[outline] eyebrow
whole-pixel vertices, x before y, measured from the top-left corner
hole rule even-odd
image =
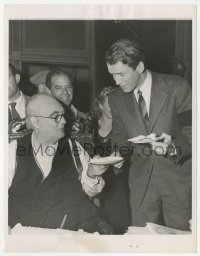
[[[70,87],[68,86],[72,87],[72,84],[65,84],[63,85],[59,84],[55,84],[55,86],[66,86]]]
[[[61,114],[57,111],[55,111],[51,113],[50,116],[50,117],[56,114]]]

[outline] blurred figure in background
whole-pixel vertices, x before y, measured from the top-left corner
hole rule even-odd
[[[100,207],[105,219],[111,223],[115,229],[118,234],[124,233],[130,225],[130,214],[129,201],[128,178],[128,170],[121,171],[121,170],[110,165],[109,169],[103,176],[106,184],[102,192],[99,196],[100,203]],[[112,87],[105,87],[100,93],[94,102],[94,113],[95,119],[94,142],[95,146],[94,150],[94,154],[103,157],[111,155],[111,141],[112,121],[112,117],[110,108],[108,102],[108,95],[113,91]]]
[[[29,80],[36,88],[37,86],[37,89],[38,93],[44,93],[49,94],[49,90],[47,86],[46,85],[46,78],[48,74],[51,71],[49,70],[43,70],[41,71],[37,73],[36,73],[29,78]]]

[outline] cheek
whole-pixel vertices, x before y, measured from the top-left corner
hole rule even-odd
[[[49,120],[46,120],[47,122],[41,122],[39,128],[41,132],[42,130],[42,133],[47,135],[48,134],[52,134],[55,129],[52,123],[48,122]]]
[[[9,91],[15,91],[17,89],[17,85],[12,81],[10,81],[9,84]]]
[[[52,96],[56,97],[56,98],[60,96],[61,95],[61,91],[59,90],[54,89],[56,88],[52,88],[51,91]]]

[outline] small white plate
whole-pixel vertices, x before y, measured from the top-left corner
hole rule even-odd
[[[130,142],[139,144],[150,143],[154,142],[159,141],[161,140],[159,136],[156,137],[156,136],[149,137],[152,135],[148,135],[146,136],[141,135],[130,139],[127,140]]]
[[[154,140],[150,139],[145,139],[137,141],[132,141],[132,139],[127,140],[129,141],[137,144],[140,144],[151,143],[156,141],[159,139],[152,139]]]
[[[123,160],[123,158],[122,157],[108,156],[109,157],[95,158],[90,160],[91,165],[92,164],[99,165],[103,165],[114,164],[119,162]]]

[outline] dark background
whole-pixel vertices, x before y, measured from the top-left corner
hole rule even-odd
[[[77,21],[61,20],[11,20],[9,23],[9,61],[15,65],[21,74],[21,80],[20,87],[25,94],[32,95],[37,92],[37,87],[30,83],[29,77],[42,70],[50,70],[58,66],[68,70],[72,75],[75,87],[74,98],[74,105],[83,111],[87,111],[91,108],[94,98],[104,86],[115,85],[112,77],[108,74],[105,62],[105,52],[115,41],[121,38],[138,38],[143,45],[147,58],[147,67],[155,71],[167,73],[174,73],[171,61],[168,65],[169,56],[183,61],[188,71],[179,75],[185,76],[191,84],[192,56],[192,21],[186,20],[182,21],[172,20],[107,20],[85,21],[81,20]],[[187,38],[183,40],[187,33]]]

